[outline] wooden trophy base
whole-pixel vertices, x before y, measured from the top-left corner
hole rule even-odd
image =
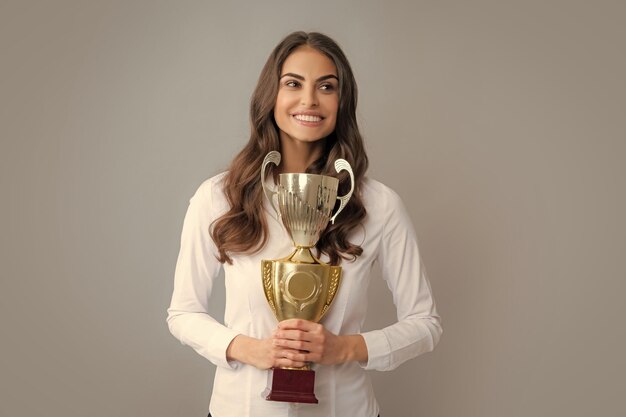
[[[311,370],[286,369],[275,368],[270,371],[269,379],[271,380],[271,389],[269,383],[266,392],[266,400],[298,403],[310,403],[317,404],[318,401],[314,393],[315,372]]]

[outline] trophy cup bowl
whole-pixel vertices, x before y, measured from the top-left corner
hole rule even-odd
[[[348,170],[351,180],[351,190],[345,196],[337,197],[339,180],[331,176],[301,173],[292,173],[280,174],[276,190],[267,189],[265,182],[266,167],[271,163],[278,165],[281,159],[280,153],[273,151],[266,156],[261,169],[261,180],[264,191],[292,240],[295,248],[293,252],[284,258],[262,261],[262,276],[264,292],[269,305],[278,321],[296,318],[319,322],[330,306],[337,292],[341,276],[341,267],[328,265],[313,256],[311,250],[316,244],[329,222],[334,223],[336,217],[344,209],[354,190],[354,178],[352,170],[347,161],[340,159],[335,162],[336,171]],[[308,365],[302,368],[273,368],[266,392],[266,400],[311,403],[318,403],[314,393],[314,373]],[[337,201],[341,204],[333,216],[332,211]]]

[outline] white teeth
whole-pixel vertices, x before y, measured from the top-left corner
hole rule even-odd
[[[318,122],[322,120],[322,118],[318,116],[302,115],[299,114],[294,116],[297,120],[305,121],[310,122]]]

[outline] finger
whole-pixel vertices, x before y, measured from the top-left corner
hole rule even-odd
[[[306,366],[306,362],[300,361],[294,361],[290,359],[286,358],[282,358],[277,360],[276,359],[274,367],[289,368],[287,367],[300,368]]]
[[[278,347],[292,349],[296,351],[303,351],[310,352],[314,347],[310,342],[299,340],[276,339],[274,345]]]
[[[319,325],[317,323],[302,319],[286,319],[288,320],[281,321],[278,325],[279,330],[290,329],[301,330],[306,331],[310,331],[318,328]]]
[[[286,349],[277,350],[274,354],[274,366],[283,367],[302,367],[306,364],[306,360],[307,354],[296,350]]]
[[[296,362],[304,364],[308,361],[309,354],[305,352],[303,352],[292,350],[288,350],[284,352],[283,353],[283,359],[287,359],[293,362]]]
[[[300,330],[280,330],[275,333],[274,338],[275,339],[298,340],[310,341],[314,339],[314,335],[309,332],[304,331]]]

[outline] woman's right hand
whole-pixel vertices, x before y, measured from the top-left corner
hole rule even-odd
[[[227,360],[236,360],[254,366],[259,369],[267,369],[279,367],[304,367],[306,363],[289,359],[288,356],[294,353],[299,353],[299,351],[293,349],[276,346],[273,335],[265,339],[258,339],[239,334],[233,339],[227,349],[226,354]]]

